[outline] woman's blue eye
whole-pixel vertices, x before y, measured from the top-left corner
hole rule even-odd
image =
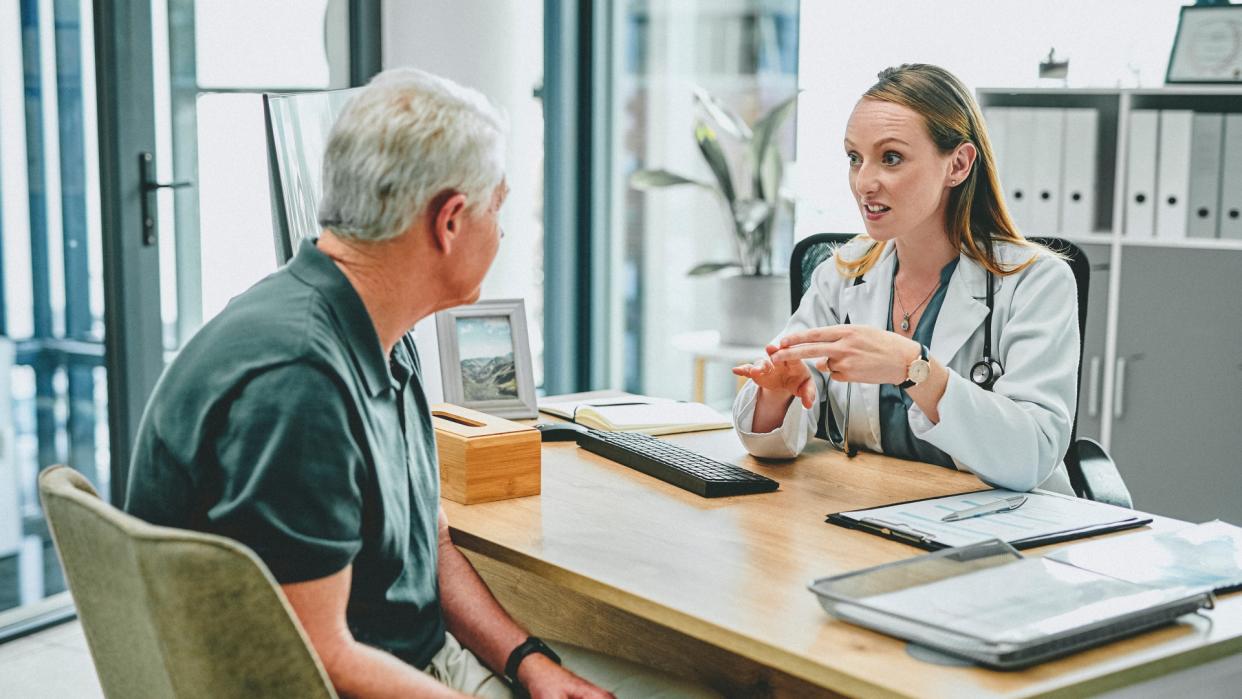
[[[861,160],[857,154],[853,153],[848,153],[847,156],[850,165],[853,166],[860,164]]]
[[[898,165],[902,160],[902,156],[895,152],[890,151],[885,153],[882,160],[885,165]]]

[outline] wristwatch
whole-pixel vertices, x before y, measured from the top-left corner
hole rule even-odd
[[[929,352],[928,348],[924,345],[920,345],[920,354],[910,363],[907,373],[907,379],[898,385],[899,388],[904,390],[919,384],[926,380],[930,374],[930,365],[928,360]]]
[[[509,656],[504,668],[504,675],[512,687],[517,688],[523,687],[518,681],[517,674],[518,668],[524,658],[531,654],[536,653],[544,655],[557,664],[561,664],[561,659],[545,642],[535,636],[530,636],[513,650]]]

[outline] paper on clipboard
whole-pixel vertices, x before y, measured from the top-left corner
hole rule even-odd
[[[998,539],[1015,544],[1086,530],[1093,530],[1137,520],[1139,512],[1097,502],[1042,492],[1021,493],[1002,489],[994,489],[840,513],[836,517],[854,521],[867,527],[891,530],[924,542],[945,546],[961,546],[991,539]],[[949,513],[1018,495],[1026,495],[1028,499],[1020,509],[946,523],[941,519]]]

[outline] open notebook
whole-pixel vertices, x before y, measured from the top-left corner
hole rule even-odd
[[[705,404],[626,394],[626,395],[577,401],[539,402],[540,411],[568,419],[585,426],[606,431],[623,432],[641,432],[652,435],[730,428],[733,424],[728,417]]]

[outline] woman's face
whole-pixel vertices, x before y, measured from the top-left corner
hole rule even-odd
[[[906,106],[884,101],[864,98],[855,107],[847,124],[845,146],[849,162],[849,181],[870,237],[881,242],[903,237],[945,234],[945,209],[950,189],[952,154],[943,154],[936,148],[921,116]]]

